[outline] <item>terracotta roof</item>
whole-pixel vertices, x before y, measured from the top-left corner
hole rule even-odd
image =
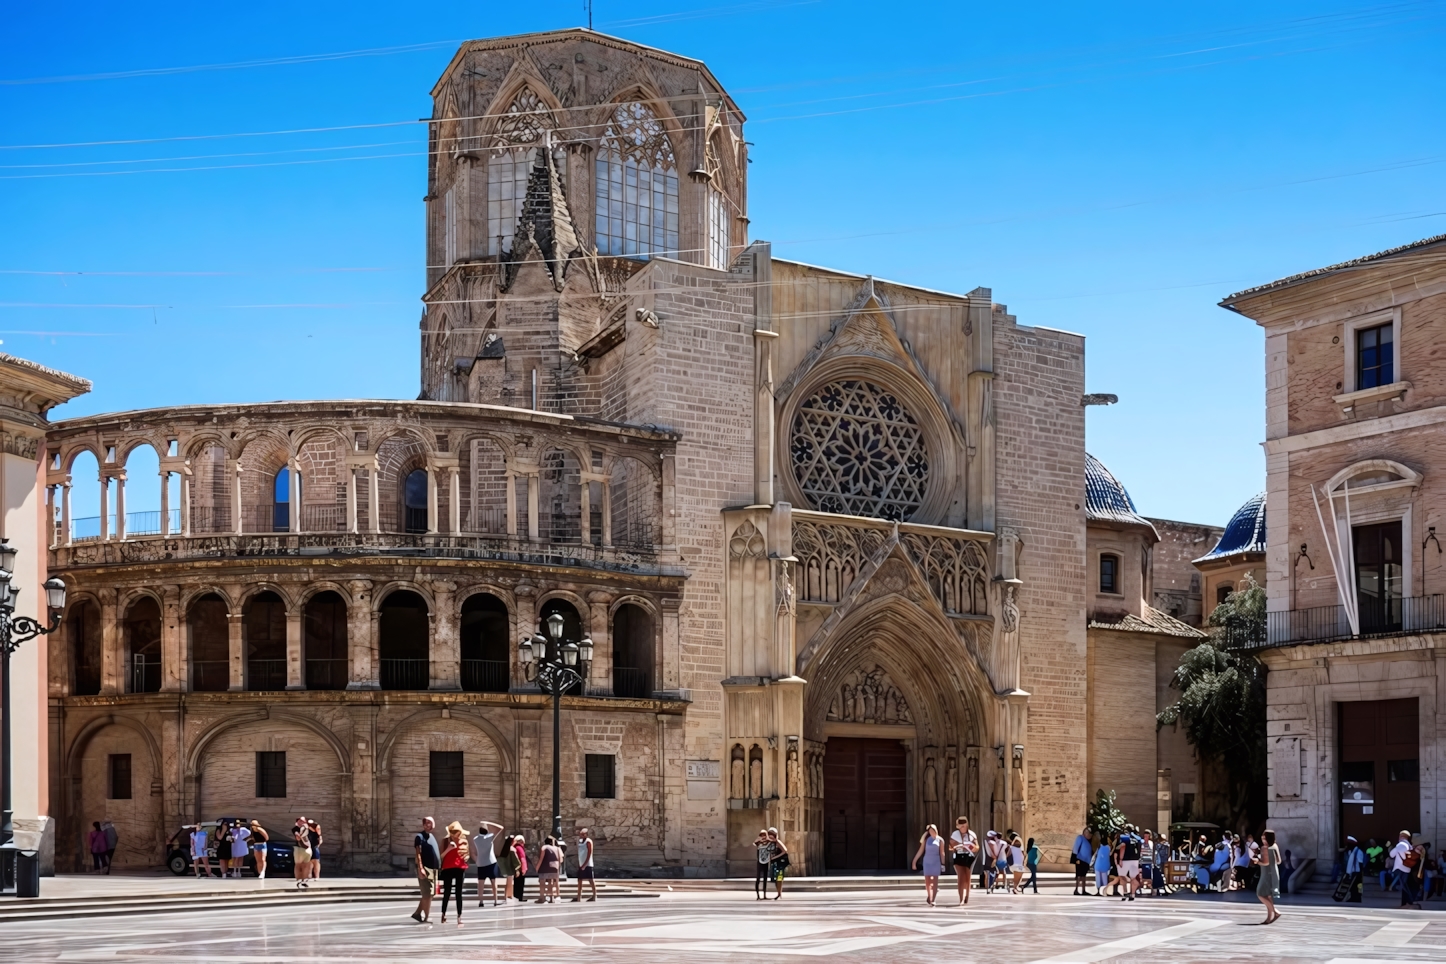
[[[1208,634],[1152,607],[1145,606],[1141,617],[1127,613],[1121,614],[1114,622],[1098,618],[1088,622],[1088,628],[1132,632],[1140,632],[1206,640]]]
[[[1127,490],[1097,458],[1086,453],[1085,479],[1086,487],[1086,517],[1088,521],[1105,521],[1146,526],[1154,531],[1153,526],[1139,514]]]
[[[1261,492],[1249,500],[1233,515],[1216,545],[1211,551],[1193,562],[1205,562],[1243,553],[1264,553],[1267,547],[1265,493]]]
[[[1241,299],[1278,288],[1285,287],[1334,272],[1365,266],[1403,253],[1428,247],[1446,242],[1446,234],[1435,236],[1347,261],[1307,271],[1244,290],[1228,296],[1218,303],[1222,307],[1237,311],[1233,303]]]

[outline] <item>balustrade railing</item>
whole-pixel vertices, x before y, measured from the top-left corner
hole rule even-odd
[[[620,667],[613,667],[613,694],[618,697],[635,698],[646,698],[651,696],[647,684],[647,671],[643,669]]]
[[[430,662],[425,659],[385,659],[380,659],[380,688],[384,690],[427,690],[430,683]]]
[[[1433,632],[1446,632],[1446,595],[1436,594],[1418,597],[1397,597],[1381,599],[1363,599],[1359,601],[1359,634],[1353,634],[1343,606],[1339,604],[1268,613],[1264,638],[1233,637],[1223,641],[1227,647],[1247,649],[1303,643],[1331,642],[1359,638],[1375,638]]]
[[[303,504],[301,515],[301,532],[329,532],[346,530],[346,506],[321,504],[309,505]]]
[[[247,690],[252,691],[275,691],[284,690],[287,685],[287,659],[255,659],[247,660]]]
[[[472,692],[507,692],[510,688],[510,669],[508,661],[476,660],[463,659],[461,663],[461,683],[463,691]]]
[[[305,663],[306,674],[305,685],[308,690],[344,690],[348,684],[349,662],[345,657],[340,659],[307,659]]]

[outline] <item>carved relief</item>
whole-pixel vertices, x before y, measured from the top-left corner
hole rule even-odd
[[[934,803],[938,801],[938,792],[937,771],[934,757],[928,757],[924,769],[924,783],[923,790],[925,803]]]
[[[802,771],[797,742],[793,740],[789,746],[786,765],[786,781],[785,796],[790,797],[804,796],[803,790]]]
[[[731,752],[730,773],[730,798],[741,799],[747,797],[747,789],[746,766],[744,750],[741,744],[735,744]]]
[[[1020,612],[1016,598],[1016,586],[1010,582],[1003,585],[1001,608],[1001,628],[1004,633],[1012,633],[1017,629]]]
[[[957,757],[951,755],[948,759],[948,763],[944,786],[946,806],[946,812],[945,816],[946,822],[961,815],[958,802],[959,776]]]
[[[761,749],[756,744],[751,747],[748,774],[748,798],[753,799],[761,799],[763,795],[763,766]]]
[[[793,616],[796,610],[795,590],[790,575],[790,564],[786,562],[780,562],[780,570],[776,590],[778,615]]]
[[[751,521],[745,520],[734,532],[729,544],[731,558],[743,558],[747,557],[762,558],[765,553],[765,543],[763,538]]]
[[[827,720],[844,722],[908,724],[913,722],[907,701],[882,668],[875,665],[870,669],[857,668],[845,681],[831,703],[827,716]]]
[[[888,530],[798,521],[793,526],[793,546],[799,569],[799,592],[804,601],[839,602],[862,569],[890,537]],[[899,542],[919,568],[939,604],[948,614],[988,614],[989,565],[983,546],[977,541],[905,532],[899,534]],[[897,562],[884,564],[874,578],[887,592],[900,592],[913,580]]]

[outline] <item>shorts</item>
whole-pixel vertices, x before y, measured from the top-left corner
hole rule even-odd
[[[578,880],[594,880],[594,868],[589,866],[579,868],[576,875]]]
[[[1026,869],[1024,865],[1011,865],[1009,869],[1012,873],[1019,874],[1024,873]]]
[[[1120,876],[1127,878],[1133,878],[1139,875],[1140,869],[1140,865],[1138,860],[1125,860],[1120,862]]]
[[[785,878],[785,867],[777,862],[772,862],[769,868],[769,879],[776,883],[781,883]]]
[[[1088,863],[1075,858],[1075,877],[1077,881],[1083,880],[1087,878],[1090,869]]]
[[[204,852],[199,853],[193,852],[191,856],[192,861],[195,861],[207,859],[208,855]]]
[[[423,898],[429,898],[435,896],[439,874],[436,868],[423,868],[419,871],[418,880],[419,890]]]
[[[555,871],[552,872],[541,873],[537,874],[539,881],[559,881],[559,873]]]
[[[268,851],[268,844],[263,842],[254,844],[252,846],[253,851],[264,854]]]
[[[478,866],[477,871],[477,876],[479,880],[484,879],[496,879],[503,876],[500,871],[496,862]]]
[[[953,856],[953,865],[957,867],[962,867],[967,868],[972,867],[975,859],[975,854],[969,852],[959,853],[956,852]]]

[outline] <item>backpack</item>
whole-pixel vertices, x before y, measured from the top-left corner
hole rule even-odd
[[[1402,863],[1408,868],[1415,868],[1420,861],[1420,854],[1413,849],[1404,854],[1401,858]]]

